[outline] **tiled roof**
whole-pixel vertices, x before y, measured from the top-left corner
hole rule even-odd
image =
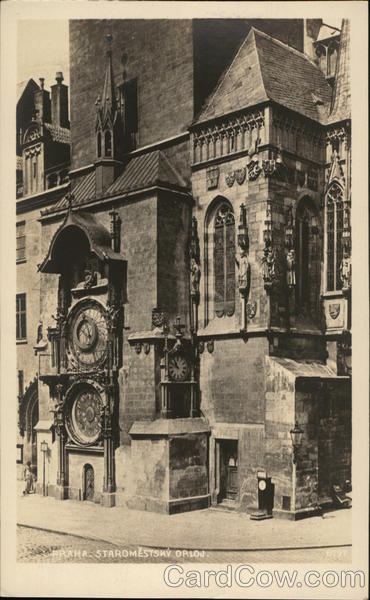
[[[323,121],[322,104],[329,105],[331,98],[331,89],[320,69],[307,56],[262,32],[252,28],[236,55],[232,63],[219,82],[214,92],[201,112],[197,121],[201,122],[234,111],[249,107],[269,99],[285,107],[317,121]]]
[[[136,191],[157,185],[161,185],[178,188],[187,188],[186,183],[167,158],[159,149],[158,150],[134,157],[129,160],[120,176],[113,182],[104,195],[106,197],[113,196],[122,193]],[[96,195],[95,188],[95,171],[93,170],[82,178],[75,188],[72,188],[73,200],[73,206],[81,206],[95,199]],[[53,206],[45,210],[41,213],[44,215],[65,210],[68,206],[68,202],[65,196]]]
[[[122,173],[107,190],[106,195],[111,195],[122,192],[137,190],[160,184],[183,188],[187,187],[186,183],[167,158],[159,149],[158,150],[134,157],[127,163]]]
[[[348,19],[343,20],[343,21],[340,39],[340,44],[337,62],[332,104],[328,122],[333,123],[350,118],[350,114],[351,110],[350,105],[351,94],[350,85],[350,23]]]
[[[53,141],[66,144],[70,144],[70,130],[66,128],[48,123],[44,123],[45,128],[49,131],[53,140]]]

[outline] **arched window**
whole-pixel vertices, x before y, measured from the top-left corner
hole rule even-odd
[[[214,280],[214,304],[215,312],[218,317],[227,316],[233,316],[235,309],[235,220],[232,208],[228,203],[222,203],[216,211],[214,219],[214,254],[213,258]]]
[[[295,250],[297,263],[296,284],[296,305],[299,312],[310,314],[314,316],[318,309],[320,290],[320,262],[319,239],[319,232],[317,214],[315,207],[311,199],[307,197],[302,199],[297,209],[296,220]]]
[[[342,282],[340,276],[340,266],[342,258],[343,213],[343,192],[341,187],[338,183],[334,182],[330,187],[327,193],[326,202],[326,287],[327,291],[341,290],[342,286]]]
[[[97,135],[97,157],[100,158],[101,156],[101,132],[99,131]]]
[[[105,133],[104,139],[105,147],[105,156],[109,156],[108,157],[112,156],[112,138],[111,133],[108,129]]]

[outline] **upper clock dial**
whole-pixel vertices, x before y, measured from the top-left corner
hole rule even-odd
[[[170,358],[169,363],[169,373],[172,379],[176,381],[182,381],[186,379],[188,372],[188,365],[184,356],[177,355]]]
[[[95,367],[100,364],[105,360],[107,351],[107,325],[103,307],[96,302],[92,302],[87,304],[85,303],[73,313],[70,321],[69,336],[69,345],[70,349],[80,364],[87,369]]]

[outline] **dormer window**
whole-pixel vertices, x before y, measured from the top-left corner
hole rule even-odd
[[[108,129],[105,133],[104,138],[104,153],[106,157],[111,157],[112,155],[112,136],[110,131]]]

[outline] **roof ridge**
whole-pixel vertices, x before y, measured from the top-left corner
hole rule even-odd
[[[182,186],[187,187],[186,183],[182,176],[181,175],[174,166],[170,160],[161,150],[157,150],[159,157],[160,158],[164,159],[164,160],[175,176],[178,181]],[[159,167],[158,169],[158,175],[159,173]]]
[[[261,78],[263,86],[264,92],[267,98],[270,99],[270,96],[267,91],[264,77],[263,73],[263,69],[261,63],[260,57],[259,50],[257,46],[255,35],[255,32],[259,32],[259,30],[255,29],[252,25],[250,33],[253,31],[254,38],[255,42],[255,47],[257,58],[258,64],[258,68]]]
[[[319,71],[321,72],[320,69],[317,64],[304,53],[289,45],[276,38],[273,37],[268,34],[257,29],[253,26],[252,25],[251,30],[252,31],[253,29],[255,33],[257,33],[263,37],[264,37],[285,48],[300,57],[305,59]]]

